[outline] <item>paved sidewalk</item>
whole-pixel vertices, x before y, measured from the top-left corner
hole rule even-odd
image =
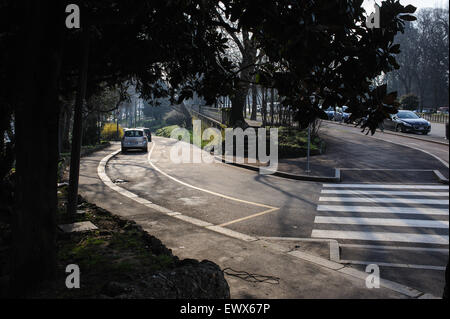
[[[117,145],[82,159],[80,174],[80,193],[89,201],[117,215],[134,220],[150,233],[158,238],[180,258],[194,258],[199,260],[208,259],[218,264],[223,269],[229,266],[235,270],[256,274],[279,277],[279,284],[261,283],[252,283],[227,275],[226,277],[230,287],[232,298],[406,298],[403,294],[385,288],[373,289],[366,289],[364,280],[305,260],[299,259],[282,251],[262,240],[248,242],[227,236],[180,220],[156,211],[118,193],[110,189],[102,183],[97,174],[97,169],[99,161],[116,149]]]

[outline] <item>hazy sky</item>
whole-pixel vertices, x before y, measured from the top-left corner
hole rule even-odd
[[[440,7],[447,8],[449,4],[449,0],[400,0],[400,4],[406,5],[411,4],[419,9],[421,8],[430,7]],[[375,1],[373,0],[365,0],[363,4],[363,7],[369,12],[373,12],[374,10],[374,5]],[[376,3],[380,4],[383,1],[379,0],[376,0]]]

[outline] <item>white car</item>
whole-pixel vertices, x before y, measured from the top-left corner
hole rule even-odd
[[[147,152],[148,148],[148,140],[145,133],[143,129],[128,129],[124,131],[124,135],[121,142],[121,149],[123,153],[130,149],[140,149],[144,151],[145,152]]]

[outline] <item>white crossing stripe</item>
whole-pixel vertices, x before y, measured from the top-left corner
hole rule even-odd
[[[449,186],[439,185],[412,185],[408,184],[404,185],[394,184],[323,184],[323,187],[328,188],[361,188],[384,189],[424,189],[428,190],[432,189],[443,190],[449,190]]]
[[[387,207],[377,206],[355,206],[333,205],[318,205],[317,209],[318,211],[341,212],[347,212],[370,213],[381,213],[404,214],[409,214],[432,215],[449,215],[449,212],[447,208],[442,209],[436,208],[407,207],[395,207],[391,206]]]
[[[419,192],[397,191],[384,191],[362,190],[338,190],[326,189],[321,191],[322,194],[330,194],[353,195],[375,195],[398,196],[415,196],[448,197],[450,193],[446,192]]]
[[[371,225],[388,226],[411,227],[441,228],[449,228],[449,222],[440,220],[430,220],[408,219],[400,219],[378,218],[368,218],[346,217],[336,217],[316,216],[314,223],[331,224],[336,224],[359,225]]]
[[[321,230],[313,229],[311,237],[318,238],[352,239],[355,240],[378,241],[388,241],[401,242],[416,243],[439,244],[449,244],[449,235],[434,235],[424,234],[402,233],[378,232],[347,231],[331,230]]]
[[[386,203],[409,204],[425,204],[444,205],[449,205],[449,200],[424,199],[399,198],[372,198],[350,197],[320,197],[319,201],[345,202],[351,202],[374,203]]]
[[[393,242],[416,243],[448,245],[449,237],[448,233],[449,225],[448,217],[449,213],[448,185],[428,184],[424,185],[402,184],[323,184],[317,207],[317,212],[322,212],[322,216],[315,216],[314,225],[321,225],[319,229],[313,228],[311,237],[332,239]],[[353,230],[345,230],[346,225],[351,225]],[[369,216],[365,214],[376,214],[379,216]],[[381,214],[391,214],[395,216],[386,215],[385,217]],[[436,216],[441,216],[438,220]]]

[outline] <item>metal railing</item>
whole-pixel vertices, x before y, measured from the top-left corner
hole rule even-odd
[[[419,116],[431,122],[436,123],[442,123],[444,124],[449,122],[449,114],[439,113],[433,113],[435,114],[427,113],[417,113]]]
[[[222,123],[222,110],[218,108],[209,107],[205,106],[201,106],[199,109],[199,113],[216,120]]]
[[[215,125],[223,124],[225,119],[223,118],[223,114],[222,109],[205,106],[195,105],[186,105],[186,108],[193,112],[203,116],[206,120],[207,119],[211,120],[217,124]]]

